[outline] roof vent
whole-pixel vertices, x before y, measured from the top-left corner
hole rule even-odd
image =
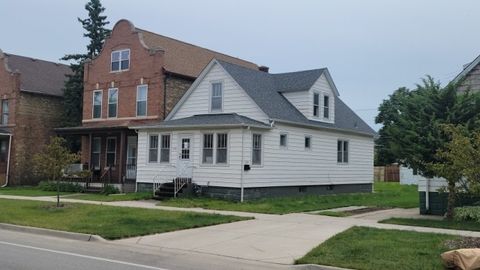
[[[259,72],[260,71],[268,73],[269,71],[269,67],[265,66],[260,66],[259,68]]]

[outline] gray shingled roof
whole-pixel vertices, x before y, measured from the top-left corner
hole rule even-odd
[[[227,126],[231,127],[236,126],[249,126],[261,128],[270,128],[270,126],[262,122],[243,116],[239,115],[235,113],[226,113],[224,114],[202,114],[184,118],[172,120],[164,121],[154,125],[144,125],[140,127],[145,128],[181,128],[196,127],[200,126],[204,127],[215,126],[215,127],[222,126]]]
[[[308,119],[280,93],[286,89],[289,91],[297,91],[308,90],[313,84],[323,73],[326,69],[313,70],[279,74],[270,74],[265,72],[248,69],[237,65],[218,60],[217,61],[247,93],[256,103],[270,118],[275,120],[304,125],[360,133],[374,136],[377,133],[357,115],[337,96],[335,98],[335,124],[321,122]]]
[[[20,87],[22,91],[38,93],[56,96],[63,96],[64,83],[66,79],[66,74],[71,74],[71,69],[66,65],[22,56],[5,53],[4,54],[7,60],[7,65],[12,72],[18,71],[20,74],[21,85]]]

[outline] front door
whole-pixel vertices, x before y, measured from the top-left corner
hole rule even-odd
[[[126,174],[126,178],[129,179],[136,179],[136,175],[137,155],[137,137],[135,136],[128,136],[127,141],[127,145]]]
[[[179,152],[177,164],[177,177],[184,178],[192,178],[192,169],[193,171],[192,162],[192,137],[189,135],[182,135],[179,139],[180,144],[179,148]]]

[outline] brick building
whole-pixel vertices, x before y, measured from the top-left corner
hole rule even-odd
[[[106,40],[100,54],[93,60],[85,64],[83,115],[82,126],[56,129],[58,134],[67,135],[80,135],[82,139],[82,163],[94,172],[94,178],[99,182],[109,181],[124,188],[133,186],[136,178],[137,146],[137,133],[127,127],[162,121],[187,90],[206,65],[214,58],[223,60],[253,69],[260,69],[256,64],[148,31],[137,28],[127,20],[120,20],[115,25],[110,36]],[[170,142],[159,142],[159,147]]]
[[[36,184],[39,180],[34,177],[32,170],[32,159],[35,154],[41,151],[45,144],[49,141],[49,137],[54,135],[54,128],[60,126],[62,111],[62,103],[65,75],[71,72],[68,66],[56,63],[5,53],[0,50],[0,174],[0,186],[6,185],[7,180],[9,185],[27,185]]]

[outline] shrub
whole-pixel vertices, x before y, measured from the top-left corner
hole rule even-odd
[[[62,192],[69,192],[78,193],[83,192],[85,191],[84,187],[76,183],[66,182],[60,182],[59,185],[59,191]],[[39,183],[38,187],[40,190],[47,191],[57,191],[57,183],[53,181],[43,181]]]
[[[457,221],[471,221],[480,222],[480,206],[465,206],[463,207],[459,207],[455,208],[454,213],[454,219]]]
[[[120,193],[119,189],[112,185],[106,185],[103,189],[101,193],[105,195],[116,194]]]

